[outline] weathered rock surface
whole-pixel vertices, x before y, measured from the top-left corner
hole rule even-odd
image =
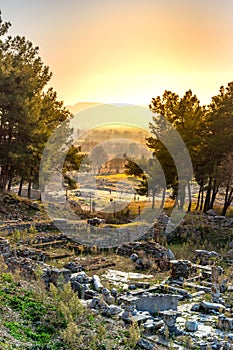
[[[197,321],[193,320],[187,320],[185,324],[185,327],[186,331],[192,332],[196,332],[198,329],[198,325]]]

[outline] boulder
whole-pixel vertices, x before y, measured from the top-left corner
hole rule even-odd
[[[98,275],[93,275],[92,278],[95,290],[100,291],[103,289],[103,286]]]
[[[185,327],[186,331],[193,332],[197,331],[198,329],[198,325],[197,321],[193,320],[187,320],[185,324]]]
[[[115,305],[111,305],[109,306],[108,306],[105,308],[104,309],[102,312],[102,314],[109,316],[112,316],[117,315],[122,312],[122,309],[119,307]]]
[[[103,297],[105,302],[110,305],[113,304],[114,304],[115,300],[115,298],[111,295],[110,291],[106,288],[103,288],[102,291]]]
[[[218,303],[214,303],[203,301],[202,301],[200,305],[200,307],[204,309],[206,312],[214,310],[214,311],[218,311],[219,312],[225,310],[225,306],[222,304]]]
[[[137,343],[137,346],[142,349],[149,350],[153,350],[154,348],[154,344],[148,340],[142,338],[141,337]]]
[[[79,272],[71,274],[71,281],[76,281],[82,284],[85,283],[87,283],[89,280],[85,272],[84,271],[80,271],[82,272]]]
[[[134,262],[136,262],[138,259],[138,255],[134,253],[132,255],[131,253],[130,259]]]
[[[167,251],[167,258],[170,260],[175,260],[175,256],[173,252],[169,249]]]
[[[213,209],[210,209],[205,213],[209,216],[214,217],[218,215]]]
[[[233,330],[233,318],[226,317],[225,315],[220,315],[218,318],[217,327],[222,330],[225,331],[229,332],[229,331]]]
[[[63,283],[67,283],[70,279],[71,275],[71,271],[67,269],[62,268],[60,269],[56,268],[52,268],[50,272],[50,278],[52,283],[56,285],[58,285],[60,283],[65,284]]]
[[[74,262],[69,262],[65,264],[64,267],[65,268],[69,269],[72,273],[76,273],[82,271],[82,266],[77,264]]]

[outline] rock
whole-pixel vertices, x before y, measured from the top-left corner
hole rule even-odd
[[[0,237],[0,255],[4,255],[2,256],[5,257],[5,258],[10,256],[11,255],[11,251],[9,241],[3,237]]]
[[[168,217],[165,213],[161,213],[159,217],[158,218],[158,222],[164,225],[168,224],[170,220],[169,215]]]
[[[111,305],[105,308],[104,309],[102,313],[108,316],[113,316],[118,314],[122,312],[122,309],[119,307],[115,305]]]
[[[69,262],[65,264],[64,267],[64,268],[69,269],[72,273],[76,273],[82,271],[82,266],[77,264],[74,262]]]
[[[76,281],[71,281],[71,285],[72,289],[74,292],[78,292],[79,296],[81,294],[82,288],[82,284]]]
[[[153,320],[149,319],[144,323],[143,327],[144,325],[144,331],[147,333],[153,333],[154,331],[154,324]]]
[[[214,224],[222,224],[227,222],[227,218],[225,216],[221,216],[215,215],[217,216],[208,216],[209,223],[210,222]]]
[[[116,299],[116,298],[118,294],[118,290],[116,288],[112,288],[111,292],[112,296]]]
[[[171,250],[169,248],[167,251],[167,258],[170,260],[175,260],[175,256]]]
[[[100,309],[104,310],[109,307],[106,303],[105,301],[101,300],[101,298],[99,297],[94,297],[91,302],[89,306],[92,309]]]
[[[60,224],[64,225],[67,224],[67,220],[63,218],[54,218],[53,223],[54,226],[58,225],[62,225]]]
[[[200,304],[193,304],[191,308],[191,311],[195,312],[199,312],[200,306]]]
[[[205,213],[209,216],[214,217],[218,215],[213,209],[210,209]]]
[[[76,281],[80,283],[87,283],[89,281],[85,272],[84,271],[80,271],[82,272],[79,272],[71,274],[71,281]]]
[[[162,318],[164,322],[169,329],[169,330],[173,328],[175,326],[176,320],[177,317],[181,316],[181,313],[177,311],[171,310],[166,310],[164,311],[159,311],[159,314]]]
[[[124,311],[122,315],[121,314],[122,319],[126,322],[130,322],[132,315],[135,309],[135,306],[136,302],[138,299],[137,297],[129,296],[124,296],[120,298],[120,301],[122,301],[124,305],[124,307],[123,305]]]
[[[163,320],[159,319],[158,320],[148,319],[144,324],[144,329],[146,333],[150,333],[152,334],[154,333],[159,329],[164,326],[164,324]]]
[[[200,350],[207,350],[208,344],[207,342],[202,342],[198,345],[200,346]]]
[[[36,210],[40,210],[40,204],[37,202],[32,202],[30,205],[31,208]]]
[[[136,282],[136,287],[139,288],[148,289],[150,287],[150,283],[148,282]]]
[[[86,300],[93,299],[93,298],[98,296],[98,292],[94,291],[90,289],[86,289],[85,291],[84,289],[84,299]]]
[[[94,288],[98,291],[102,290],[103,288],[103,286],[98,275],[93,275],[92,278],[94,286]]]
[[[191,272],[191,269],[192,265],[190,261],[186,260],[170,260],[171,272],[171,279],[175,279],[174,280],[181,278],[179,277],[188,278]]]
[[[103,288],[102,291],[103,297],[105,302],[110,305],[113,304],[114,304],[115,300],[115,298],[111,295],[110,291],[106,288]]]
[[[136,290],[137,288],[137,286],[135,285],[129,285],[128,289],[129,287],[129,290]]]
[[[157,330],[164,326],[164,321],[162,320],[157,319],[159,320],[155,320],[153,323],[155,330]]]
[[[185,324],[185,329],[190,332],[194,332],[198,330],[198,325],[197,321],[193,320],[187,320]]]
[[[223,304],[215,303],[208,302],[204,301],[202,301],[200,305],[200,307],[204,309],[207,312],[212,310],[220,312],[224,310],[225,310],[225,306]]]
[[[60,283],[65,284],[63,283],[67,283],[70,279],[71,275],[71,271],[67,269],[61,268],[63,269],[52,268],[50,272],[50,278],[52,283],[56,285],[58,285]]]
[[[154,348],[154,344],[147,340],[142,338],[141,337],[137,343],[137,346],[142,349],[149,350],[153,350]]]
[[[102,290],[102,294],[105,295],[110,295],[110,291],[106,288],[103,288]]]
[[[138,255],[134,253],[132,255],[131,253],[130,259],[134,262],[136,262],[138,258]]]
[[[218,318],[218,320],[217,327],[222,330],[225,331],[229,332],[229,331],[233,330],[233,318],[226,317],[225,315],[220,315]]]
[[[151,315],[149,314],[150,313],[146,314],[142,312],[138,312],[135,314],[132,313],[131,318],[130,316],[130,321],[136,323],[140,325],[141,324],[151,319]]]
[[[178,295],[168,294],[146,294],[146,293],[136,299],[136,309],[140,311],[147,311],[152,314],[155,314],[158,310],[162,311],[167,310],[177,310],[178,302]]]
[[[208,265],[211,259],[216,258],[220,258],[220,256],[217,252],[213,251],[201,250],[195,250],[195,256],[194,261],[199,263],[201,265]]]

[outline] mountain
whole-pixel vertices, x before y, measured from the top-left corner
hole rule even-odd
[[[66,106],[74,115],[72,122],[72,126],[76,129],[82,130],[87,130],[92,129],[98,127],[105,127],[111,125],[111,128],[114,124],[116,127],[123,126],[129,126],[138,128],[138,130],[143,129],[149,131],[149,122],[152,122],[152,114],[149,109],[142,106],[122,104],[105,104],[94,102],[81,102],[71,106]]]
[[[80,102],[70,106],[71,105],[66,106],[66,107],[71,113],[75,115],[75,114],[88,108],[93,107],[99,105],[99,103],[95,102]]]

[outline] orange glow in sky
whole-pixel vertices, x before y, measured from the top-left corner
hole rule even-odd
[[[11,33],[24,35],[40,48],[40,53],[44,62],[48,65],[53,73],[51,84],[58,93],[58,97],[68,105],[87,101],[143,104],[148,105],[152,98],[162,94],[165,89],[181,94],[191,88],[203,104],[209,103],[212,96],[218,93],[219,87],[233,80],[233,23],[232,18],[233,4],[231,0],[216,1],[203,0],[121,0],[114,2],[103,0],[59,0],[32,2],[28,0],[3,0],[1,7],[3,19],[12,23]]]

